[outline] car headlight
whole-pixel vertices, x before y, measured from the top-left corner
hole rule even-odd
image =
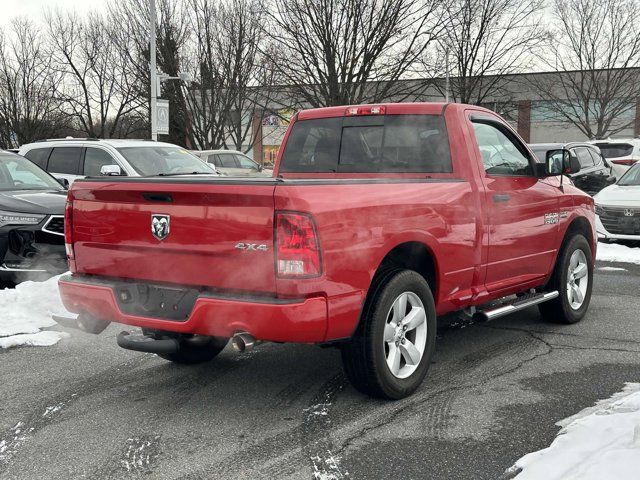
[[[41,222],[47,215],[26,214],[14,212],[10,212],[0,211],[0,228],[9,225],[35,225]]]
[[[603,209],[599,204],[595,203],[595,211],[596,215],[600,216],[601,215],[604,213]]]

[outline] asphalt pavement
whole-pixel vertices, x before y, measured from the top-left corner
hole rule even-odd
[[[559,430],[555,423],[622,389],[626,382],[640,382],[640,266],[598,263],[590,312],[579,325],[544,324],[535,308],[489,323],[474,323],[448,319],[440,322],[435,360],[424,384],[411,398],[395,402],[373,400],[356,392],[345,380],[338,350],[304,345],[262,344],[246,354],[237,354],[228,347],[214,362],[195,366],[176,366],[155,356],[122,350],[116,346],[115,336],[123,327],[111,326],[98,337],[75,331],[53,347],[26,347],[0,351],[0,479],[124,479],[128,478],[189,479],[464,479],[496,479],[522,455],[548,446]]]

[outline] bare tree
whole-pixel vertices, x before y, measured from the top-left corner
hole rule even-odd
[[[105,21],[104,17],[96,14],[90,14],[83,20],[74,13],[65,13],[60,10],[46,13],[50,41],[53,49],[53,56],[63,77],[63,81],[58,90],[58,95],[63,101],[70,116],[88,136],[97,138],[112,137],[116,132],[120,118],[129,115],[136,109],[135,90],[127,75],[126,56],[113,46],[112,35],[113,29],[120,28]]]
[[[57,135],[66,126],[61,120],[59,114],[59,103],[55,96],[55,86],[60,77],[53,71],[50,56],[47,52],[35,25],[25,18],[17,18],[12,21],[12,34],[9,39],[0,30],[0,145],[4,148],[14,147],[40,139]]]
[[[544,5],[542,0],[452,0],[445,3],[445,28],[437,42],[438,46],[425,63],[437,76],[444,76],[445,55],[449,56],[450,89],[449,93],[452,100],[460,103],[481,104],[492,98],[508,99],[504,86],[513,79],[507,76],[525,71],[531,67],[536,53],[542,46],[548,34],[540,19]],[[445,85],[438,81],[435,86],[444,97]]]
[[[407,83],[397,81],[409,75],[438,31],[440,24],[440,0],[272,0],[270,11],[269,33],[272,40],[268,54],[282,81],[289,85],[291,97],[300,99],[304,105],[315,107],[379,101],[392,98],[402,99]]]
[[[191,113],[191,126],[196,144],[202,148],[232,147],[239,150],[251,148],[255,140],[253,133],[253,118],[260,114],[269,100],[273,78],[273,69],[269,67],[268,60],[259,52],[264,36],[265,6],[262,0],[190,0],[193,30],[197,33],[191,60],[195,81],[187,93],[187,101]]]
[[[634,122],[633,115],[627,115],[635,109],[640,93],[640,3],[636,0],[554,0],[554,12],[558,22],[554,40],[550,46],[551,55],[547,62],[554,71],[567,72],[560,75],[551,74],[540,76],[535,85],[547,101],[546,105],[554,117],[572,123],[588,138],[601,138],[618,133],[630,127]]]

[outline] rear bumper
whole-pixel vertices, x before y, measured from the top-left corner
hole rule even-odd
[[[59,280],[59,287],[62,300],[66,308],[73,313],[90,315],[95,318],[134,326],[174,332],[224,337],[230,337],[237,332],[248,332],[259,340],[282,342],[291,342],[314,343],[325,341],[327,333],[327,300],[323,297],[314,297],[303,299],[286,300],[267,297],[235,297],[203,293],[198,296],[191,311],[186,320],[180,321],[163,319],[127,314],[122,311],[115,296],[113,287],[103,280],[96,281],[89,278],[66,275]]]

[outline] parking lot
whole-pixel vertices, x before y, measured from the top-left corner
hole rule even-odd
[[[242,355],[228,349],[213,362],[190,367],[173,365],[150,354],[140,354],[120,349],[114,341],[120,327],[112,326],[98,337],[76,332],[53,347],[1,349],[0,416],[0,478],[131,478],[151,473],[154,478],[315,478],[319,479],[432,478],[496,479],[522,455],[549,445],[559,429],[554,423],[622,389],[626,382],[640,381],[639,265],[598,263],[593,300],[588,316],[579,324],[567,326],[543,324],[535,308],[484,325],[447,319],[440,322],[436,357],[426,382],[413,397],[396,402],[375,401],[356,392],[344,379],[338,350],[302,345],[263,344]]]

